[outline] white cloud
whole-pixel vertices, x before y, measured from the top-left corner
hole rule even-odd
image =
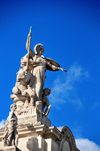
[[[76,144],[77,148],[81,151],[100,151],[100,146],[99,146],[95,143],[94,142],[87,139],[85,139],[79,138],[81,139],[76,139]]]
[[[5,123],[5,120],[2,120],[0,123],[0,128],[4,127]]]
[[[63,73],[62,75],[58,76],[56,80],[54,82],[51,95],[50,96],[51,103],[56,105],[57,107],[57,103],[71,103],[75,105],[80,108],[80,107],[84,106],[83,105],[79,97],[78,96],[78,92],[76,88],[77,87],[77,83],[76,82],[80,81],[80,84],[84,78],[88,78],[89,76],[88,71],[84,71],[83,68],[75,63],[74,65],[69,68],[67,73]]]

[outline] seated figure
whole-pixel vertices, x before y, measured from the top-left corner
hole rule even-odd
[[[49,99],[45,96],[48,96],[51,92],[50,88],[46,88],[43,90],[42,99],[42,113],[43,111],[46,116],[49,114],[51,105],[49,105]],[[45,111],[44,112],[45,107],[47,107]]]

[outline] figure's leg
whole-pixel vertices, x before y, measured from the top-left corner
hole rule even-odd
[[[18,144],[18,140],[19,136],[17,130],[14,131],[15,139],[15,146],[19,145]]]
[[[42,101],[42,94],[45,81],[45,70],[43,69],[46,69],[41,67],[38,72],[38,76],[36,76],[36,86],[35,90],[36,90],[37,101]]]
[[[44,113],[45,113],[46,116],[49,114],[51,105],[49,105],[46,109]]]
[[[15,139],[14,132],[12,136],[12,140],[11,144],[12,146],[15,145]]]
[[[44,113],[45,113],[46,116],[49,114],[51,105],[49,105],[49,100],[46,96],[45,100],[46,104],[45,106],[47,106],[47,107]]]
[[[36,101],[42,101],[42,87],[40,83],[37,83],[36,86]]]
[[[10,132],[8,135],[7,141],[7,145],[10,146],[12,145],[12,133],[14,132]]]
[[[4,146],[8,145],[7,144],[8,131],[5,131],[5,133],[3,137]]]

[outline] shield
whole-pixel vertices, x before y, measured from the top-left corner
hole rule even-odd
[[[51,62],[49,63],[57,67],[60,67],[60,65],[55,61],[49,58],[44,58],[49,62]],[[60,69],[53,69],[48,65],[46,65],[47,70],[54,71],[58,71]]]

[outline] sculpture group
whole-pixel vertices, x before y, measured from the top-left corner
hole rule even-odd
[[[42,107],[38,107],[46,116],[49,112],[50,108],[49,101],[47,97],[50,93],[51,92],[50,88],[46,88],[44,89],[45,78],[45,74],[46,70],[56,71],[58,70],[67,71],[64,69],[60,68],[60,65],[55,61],[49,58],[45,58],[43,55],[44,49],[43,45],[39,43],[40,44],[35,45],[34,49],[34,53],[30,48],[31,36],[31,29],[30,32],[29,32],[26,44],[26,48],[28,52],[22,59],[21,57],[21,67],[19,71],[17,73],[17,78],[15,86],[13,89],[13,95],[11,95],[11,99],[16,102],[16,99],[20,99],[25,100],[24,106],[28,107],[29,106],[40,106]],[[47,108],[45,112],[44,111],[46,105],[47,107]],[[18,111],[18,113],[19,115],[21,111]]]
[[[14,103],[11,107],[11,113],[8,118],[5,127],[5,132],[3,140],[4,140],[4,144],[9,146],[12,145],[17,145],[18,139],[18,134],[16,129],[17,121],[17,117],[24,115],[29,115],[30,109],[31,107],[33,110],[36,109],[42,114],[46,117],[49,113],[51,105],[49,104],[49,100],[47,97],[51,92],[50,88],[46,88],[44,89],[45,78],[45,74],[46,70],[56,71],[58,70],[67,71],[64,69],[60,68],[60,65],[55,61],[49,58],[45,58],[43,55],[44,49],[43,45],[39,43],[40,44],[35,45],[34,49],[34,53],[30,48],[31,38],[31,28],[29,33],[26,44],[26,48],[28,52],[22,59],[21,57],[21,67],[17,73],[17,76],[15,85],[12,90],[13,94],[12,93],[11,98],[14,102]],[[17,108],[15,107],[16,105],[17,107]],[[13,111],[12,109],[13,107]],[[14,115],[14,119],[13,117]]]

